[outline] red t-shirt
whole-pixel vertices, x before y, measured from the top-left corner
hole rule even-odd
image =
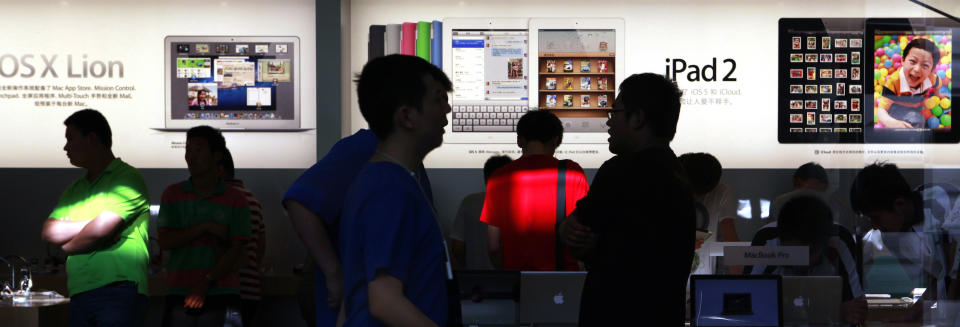
[[[499,228],[505,269],[551,271],[556,269],[555,258],[555,234],[558,173],[559,159],[546,155],[533,155],[522,157],[499,169],[488,180],[484,204],[480,221]],[[570,214],[576,207],[576,202],[587,194],[588,184],[582,169],[577,163],[568,160],[567,165],[565,185],[565,216]],[[565,270],[578,270],[577,261],[564,249],[566,260],[564,266]]]

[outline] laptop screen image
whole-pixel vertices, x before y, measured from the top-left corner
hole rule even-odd
[[[166,79],[166,99],[165,128],[171,129],[184,128],[205,124],[220,128],[278,130],[299,129],[299,80],[298,39],[293,37],[169,36],[165,39]]]
[[[781,291],[780,276],[730,276],[696,275],[691,277],[691,326],[782,326],[782,319],[780,309]]]

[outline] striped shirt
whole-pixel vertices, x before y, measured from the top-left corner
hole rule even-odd
[[[241,299],[248,300],[261,300],[261,278],[258,251],[260,246],[266,243],[265,234],[265,227],[262,206],[250,190],[245,188],[242,180],[236,179],[227,179],[226,182],[232,186],[237,188],[245,195],[250,211],[251,238],[245,243],[243,254],[246,261],[239,271]]]
[[[906,107],[922,110],[924,105],[924,101],[933,95],[940,95],[939,91],[942,86],[942,80],[935,74],[931,75],[932,81],[929,79],[925,79],[918,90],[911,90],[904,76],[902,68],[898,73],[890,76],[884,85],[879,98],[879,109],[888,110],[895,104]]]
[[[208,221],[227,226],[229,239],[246,241],[250,235],[250,213],[245,196],[236,187],[229,187],[222,180],[212,194],[200,195],[189,180],[168,186],[163,194],[157,222],[159,235],[162,239],[165,233],[174,230],[189,228],[198,224]],[[206,233],[179,248],[170,249],[170,256],[167,265],[167,295],[187,295],[190,289],[211,272],[226,249],[212,234]],[[238,274],[234,271],[217,280],[209,290],[208,295],[229,294],[239,294],[240,284]]]

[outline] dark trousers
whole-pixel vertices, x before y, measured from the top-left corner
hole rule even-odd
[[[260,305],[260,300],[252,300],[242,299],[241,302],[242,306],[242,310],[241,310],[243,326],[249,327],[254,326],[253,322],[256,316],[256,314]]]
[[[69,327],[78,327],[95,326],[99,327],[116,326],[143,326],[147,308],[147,297],[137,292],[137,283],[130,281],[123,281],[109,284],[105,286],[71,296],[69,308]]]
[[[229,312],[233,316],[239,315],[241,305],[239,295],[210,295],[205,298],[203,307],[199,309],[188,309],[184,308],[185,296],[179,295],[167,295],[162,322],[162,326],[191,327],[201,327],[205,326],[218,327],[224,327],[229,320],[231,326],[239,326],[239,319],[226,319]]]

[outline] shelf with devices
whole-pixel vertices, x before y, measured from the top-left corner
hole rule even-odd
[[[564,112],[563,116],[590,117],[605,117],[608,110],[612,109],[612,101],[615,96],[615,88],[614,55],[610,53],[596,52],[585,52],[581,53],[539,53],[538,79],[539,109],[553,111],[557,113]]]

